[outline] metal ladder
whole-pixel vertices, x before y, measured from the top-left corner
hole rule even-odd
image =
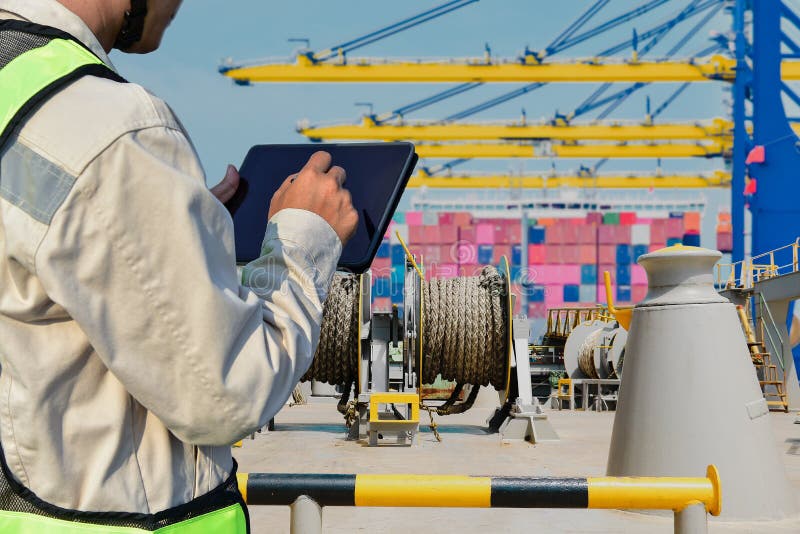
[[[751,325],[743,306],[737,306],[737,310],[754,367],[765,399],[770,410],[775,408],[788,413],[788,403],[783,381],[779,379],[777,366],[771,362],[771,355],[762,342],[755,339]]]

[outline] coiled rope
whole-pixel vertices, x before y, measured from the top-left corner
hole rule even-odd
[[[601,345],[604,332],[602,329],[598,329],[586,337],[578,350],[578,365],[580,369],[587,377],[595,379],[599,378],[594,360],[595,350]]]
[[[505,388],[507,375],[508,327],[505,315],[505,282],[495,267],[489,266],[483,268],[479,276],[444,279],[433,279],[424,283],[423,348],[422,383],[432,384],[438,375],[447,380],[459,383],[486,386],[490,384],[499,390]]]

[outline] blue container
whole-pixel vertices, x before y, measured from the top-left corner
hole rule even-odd
[[[376,257],[381,258],[390,258],[390,245],[388,241],[384,240],[380,245],[377,252]]]
[[[492,245],[478,245],[478,264],[485,265],[491,265],[493,260],[493,253],[494,253]]]
[[[684,246],[691,246],[700,247],[700,234],[695,234],[688,233],[684,234],[682,242]]]
[[[405,212],[400,211],[396,211],[394,215],[393,216],[393,220],[398,224],[405,224],[406,216]]]
[[[575,303],[580,302],[580,285],[570,285],[564,285],[563,291],[564,303]]]
[[[678,244],[682,244],[682,239],[678,238],[668,238],[666,244],[667,247],[673,246]]]
[[[392,291],[391,298],[392,305],[393,304],[403,305],[403,291],[400,290],[400,286],[394,291]]]
[[[581,266],[581,284],[588,285],[593,285],[597,283],[597,266],[593,264],[586,264]]]
[[[618,285],[617,288],[617,301],[622,302],[631,302],[632,296],[631,287],[629,286]]]
[[[545,302],[545,287],[542,285],[533,284],[526,287],[528,298],[528,302]]]
[[[617,265],[616,270],[616,284],[623,286],[627,286],[631,284],[631,267],[629,263],[624,265]]]
[[[670,212],[669,214],[669,218],[679,219],[683,219],[684,215],[684,212]]]
[[[379,298],[390,297],[392,292],[391,289],[391,280],[388,278],[374,278],[373,281],[373,295]]]
[[[512,265],[521,266],[522,262],[522,249],[521,245],[513,245],[512,248],[511,261]]]
[[[625,245],[621,244],[617,245],[616,256],[616,264],[630,264],[632,261],[632,247],[629,245]]]
[[[642,255],[649,253],[649,245],[633,245],[633,257],[634,261],[638,261],[638,258]]]
[[[531,226],[528,230],[528,244],[545,244],[545,227],[541,226]]]
[[[391,273],[391,281],[392,287],[402,288],[404,284],[405,273],[405,269],[404,265],[393,265]]]
[[[390,252],[393,265],[404,265],[406,256],[405,257],[405,252],[403,248],[399,244],[390,247]]]
[[[511,278],[511,283],[518,284],[522,283],[521,277],[522,273],[520,266],[514,266],[512,265],[509,270]]]

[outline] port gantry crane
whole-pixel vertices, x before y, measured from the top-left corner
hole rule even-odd
[[[529,83],[524,86],[445,119],[444,123],[459,120],[555,82],[605,82],[573,113],[560,118],[567,126],[578,113],[608,105],[598,118],[603,119],[631,94],[652,82],[684,82],[658,110],[672,103],[690,83],[722,81],[731,82],[733,98],[733,139],[728,135],[681,138],[682,143],[662,143],[660,139],[644,143],[617,138],[617,143],[576,143],[566,130],[548,129],[550,144],[544,149],[516,138],[490,143],[434,143],[419,145],[423,157],[462,158],[485,157],[625,157],[729,157],[732,161],[732,205],[734,233],[734,262],[742,259],[744,251],[744,187],[746,179],[770,178],[759,182],[758,191],[749,188],[751,210],[754,214],[753,253],[774,248],[794,239],[796,230],[786,220],[800,220],[796,199],[797,185],[792,172],[800,163],[800,155],[794,145],[799,141],[784,112],[781,93],[800,106],[800,98],[786,82],[800,79],[800,48],[780,26],[781,19],[800,29],[800,18],[780,0],[691,0],[671,21],[647,30],[629,42],[582,61],[550,61],[554,55],[666,4],[669,0],[650,0],[588,30],[581,30],[610,0],[597,0],[542,51],[527,50],[517,58],[498,60],[487,50],[485,57],[435,61],[429,60],[407,61],[348,57],[351,51],[477,1],[473,0],[453,0],[418,15],[318,53],[305,50],[289,61],[269,61],[246,65],[227,61],[219,71],[243,86],[258,82],[404,82],[427,83],[462,82],[430,97],[381,116],[370,117],[376,128],[410,113],[488,83]],[[716,45],[688,60],[667,59],[659,61],[643,61],[644,52],[678,24],[702,12],[717,11],[724,6],[733,8],[733,39],[721,34]],[[749,43],[745,30],[745,11],[752,10],[754,39]],[[632,86],[605,97],[613,82],[632,82]],[[593,132],[605,140],[616,134],[601,124]],[[633,56],[623,60],[607,57],[632,46]],[[650,39],[641,54],[637,47],[638,39]],[[722,48],[734,55],[712,53]],[[746,103],[752,100],[752,114],[748,114]],[[570,183],[570,177],[563,177],[562,183]],[[469,125],[457,126],[463,132]],[[766,166],[765,152],[770,155]],[[782,226],[784,231],[771,232]]]

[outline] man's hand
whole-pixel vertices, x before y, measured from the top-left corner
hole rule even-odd
[[[225,176],[222,181],[210,190],[213,195],[223,204],[227,203],[233,196],[236,192],[239,186],[240,178],[238,171],[233,165],[228,165]]]
[[[327,221],[336,233],[343,245],[351,238],[357,227],[358,215],[352,204],[350,192],[342,187],[346,178],[346,173],[341,167],[335,166],[331,167],[332,159],[328,152],[319,151],[313,154],[300,172],[287,178],[272,198],[269,210],[269,219],[281,210],[287,208],[303,209],[317,214]]]

